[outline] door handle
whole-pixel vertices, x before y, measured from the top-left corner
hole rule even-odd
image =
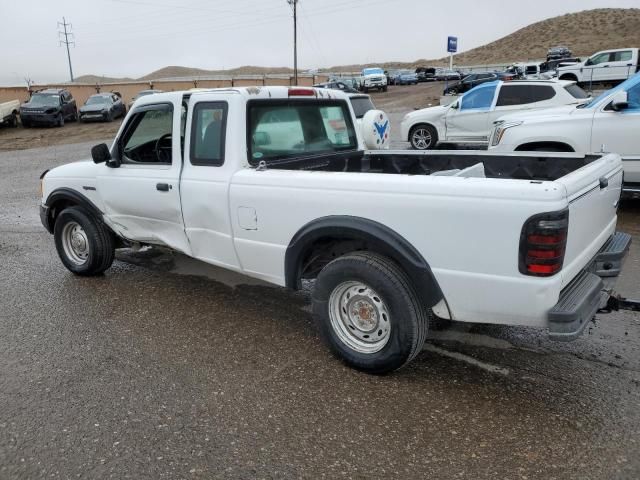
[[[173,187],[167,183],[157,183],[156,185],[156,189],[159,191],[167,192]]]

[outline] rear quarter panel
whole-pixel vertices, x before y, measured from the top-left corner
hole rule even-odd
[[[567,206],[564,187],[551,182],[536,183],[518,180],[437,177],[356,173],[344,173],[271,170],[263,171],[245,170],[237,173],[231,180],[230,208],[236,248],[243,270],[252,275],[284,286],[284,262],[286,249],[297,231],[312,220],[333,215],[346,215],[369,219],[385,225],[398,233],[418,249],[431,267],[449,304],[454,319],[478,322],[545,326],[547,311],[557,302],[561,283],[560,276],[544,279],[524,276],[518,272],[519,235],[524,221],[536,213],[559,210]],[[256,209],[257,230],[245,230],[238,224],[238,213],[242,206]]]

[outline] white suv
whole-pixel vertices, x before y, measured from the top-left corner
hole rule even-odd
[[[573,82],[565,81],[495,81],[477,86],[449,105],[432,107],[409,113],[404,118],[401,124],[401,138],[409,141],[414,149],[423,150],[434,148],[438,143],[471,144],[487,145],[493,123],[500,117],[508,114],[537,109],[584,103],[589,96]]]

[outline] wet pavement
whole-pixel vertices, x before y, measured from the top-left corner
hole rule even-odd
[[[537,330],[488,326],[440,325],[414,363],[394,374],[378,378],[350,370],[331,357],[316,335],[306,295],[268,286],[155,249],[136,253],[124,251],[103,278],[76,278],[64,269],[57,257],[51,236],[42,229],[38,217],[37,179],[42,170],[88,155],[89,144],[0,153],[0,479],[71,478],[163,479],[218,478],[404,478],[603,479],[640,477],[640,314],[621,312],[599,317],[582,338],[570,344],[553,343]],[[626,202],[620,214],[620,228],[633,234],[635,243],[618,287],[622,294],[640,299],[640,202]]]

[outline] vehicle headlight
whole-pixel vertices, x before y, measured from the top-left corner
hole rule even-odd
[[[522,125],[523,121],[515,121],[507,122],[503,121],[501,122],[497,122],[493,132],[491,146],[497,146],[501,141],[506,131],[510,128],[516,127]]]

